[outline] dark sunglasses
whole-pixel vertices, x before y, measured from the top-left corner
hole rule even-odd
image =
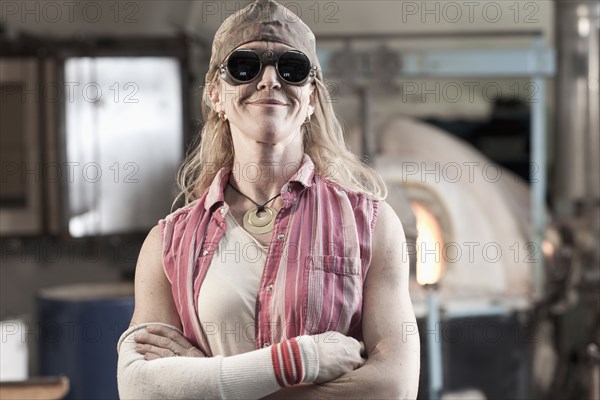
[[[232,52],[228,57],[225,62],[219,65],[223,79],[230,84],[235,85],[249,83],[258,77],[261,73],[265,65],[275,65],[279,78],[289,84],[296,85],[303,85],[307,82],[309,78],[316,76],[317,67],[312,65],[308,57],[302,52],[295,50],[289,50],[281,52],[276,52],[272,50],[267,50],[262,52],[258,52],[252,49],[240,49]]]

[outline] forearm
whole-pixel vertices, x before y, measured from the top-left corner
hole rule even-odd
[[[123,399],[141,399],[192,398],[196,397],[209,398],[218,398],[222,397],[218,379],[218,372],[221,366],[222,357],[208,358],[198,358],[182,357],[164,358],[151,361],[145,360],[144,355],[137,353],[134,343],[126,341],[120,347],[118,362],[117,377],[119,393],[119,397]]]
[[[242,395],[246,398],[260,398],[281,389],[281,376],[275,373],[272,348],[259,349],[251,352],[225,358],[221,356],[211,358],[193,357],[170,357],[147,361],[144,356],[136,351],[133,336],[139,331],[131,329],[124,333],[119,343],[119,355],[117,376],[120,396],[124,399],[155,398],[159,399],[192,398],[238,398]],[[305,372],[301,380],[314,380],[318,372],[318,362],[315,344],[309,340],[302,339],[299,344],[302,348],[300,352]]]
[[[420,366],[419,355],[419,339],[417,331],[409,331],[399,345],[395,340],[382,340],[370,349],[367,362],[361,367],[325,384],[312,384],[282,389],[265,398],[269,400],[284,399],[342,399],[346,400],[353,399],[416,399],[418,388]]]
[[[274,393],[264,398],[269,400],[284,399],[365,399],[406,399],[411,397],[407,388],[403,388],[400,377],[393,372],[396,368],[388,368],[383,361],[372,360],[360,368],[324,384],[310,384],[281,389]]]

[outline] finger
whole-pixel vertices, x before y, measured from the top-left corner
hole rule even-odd
[[[134,341],[137,343],[144,343],[148,340],[149,334],[144,330],[140,330],[142,331],[138,331],[133,337]]]
[[[174,353],[164,349],[159,349],[156,351],[149,351],[144,354],[145,359],[149,361],[152,360],[166,358],[173,357],[177,356]]]
[[[144,345],[140,345],[140,350],[138,350],[136,345],[136,351],[137,351],[141,354],[147,354],[152,353],[162,358],[171,357],[176,355],[175,352],[169,349],[155,346],[146,344]]]
[[[205,354],[191,344],[185,337],[175,330],[158,325],[151,325],[146,328],[150,334],[163,337],[171,340],[171,343],[164,342],[166,343],[157,342],[161,346],[167,345],[166,347],[182,356],[195,357],[205,357]]]
[[[146,330],[142,330],[134,336],[134,340],[139,343],[150,343],[155,344],[157,343],[165,337],[161,335],[157,335]]]
[[[149,345],[143,344],[139,344],[135,346],[135,348],[136,352],[143,355],[150,354],[154,354],[160,357],[169,356],[171,356],[172,352],[171,352],[167,349],[163,349]]]
[[[150,348],[149,346],[142,344],[137,344],[135,347],[136,352],[141,353],[139,354],[144,354],[148,352]]]
[[[154,353],[151,353],[149,352],[145,354],[145,359],[148,361],[164,358]]]
[[[170,339],[183,349],[187,349],[194,346],[182,335],[178,332],[173,329],[165,327],[161,325],[151,325],[147,327],[148,332],[155,335],[165,337]]]
[[[359,341],[360,349],[360,355],[364,357],[365,355],[366,357],[366,350],[365,345],[363,341]]]
[[[150,335],[148,335],[140,339],[139,343],[152,349],[151,351],[158,352],[161,357],[167,357],[175,355],[193,357],[204,357],[204,354],[192,346],[190,349],[186,349],[171,340],[172,339]]]
[[[203,352],[198,349],[194,347],[193,347],[190,349],[181,354],[183,355],[191,357],[206,357],[206,356]]]
[[[141,332],[135,336],[135,342],[143,344],[147,344],[166,349],[171,349],[176,343],[171,339],[167,337],[157,335],[146,332]]]
[[[194,357],[206,357],[206,355],[192,345],[180,334],[172,329],[166,328],[159,325],[152,325],[134,335],[134,340],[137,344],[144,345],[149,345],[161,348],[166,349],[181,356]]]
[[[170,328],[160,325],[150,325],[146,327],[147,331],[153,334],[160,335],[158,336],[170,337],[171,333],[175,333],[178,334],[178,332]]]
[[[354,364],[354,368],[352,369],[357,369],[361,367],[366,364],[367,359],[361,357],[357,359],[356,359]]]

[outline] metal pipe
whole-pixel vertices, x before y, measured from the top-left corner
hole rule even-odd
[[[543,257],[541,252],[541,248],[546,221],[546,200],[547,180],[546,176],[547,162],[546,158],[547,146],[546,107],[546,94],[545,81],[544,77],[540,75],[536,75],[533,80],[534,82],[534,88],[537,88],[532,105],[531,116],[531,141],[532,147],[531,151],[532,167],[530,171],[532,220],[534,231],[534,240],[538,254],[537,261],[534,265],[534,297],[541,299],[543,295],[544,283]],[[535,44],[540,48],[544,45],[539,38]]]
[[[470,38],[479,39],[483,37],[489,37],[493,38],[504,37],[542,37],[544,32],[540,30],[518,31],[481,31],[459,32],[450,31],[448,32],[416,32],[394,33],[379,33],[369,34],[365,33],[355,34],[319,34],[316,40],[320,43],[326,41],[340,41],[363,40],[379,40],[402,39],[429,39],[433,38],[437,39],[444,38]]]
[[[440,400],[443,388],[442,342],[439,309],[439,302],[438,293],[436,285],[425,285],[427,296],[427,345],[429,380],[429,400]]]
[[[366,85],[358,88],[359,96],[360,100],[361,122],[362,127],[361,132],[361,146],[364,160],[373,166],[376,152],[376,147],[375,138],[372,126],[372,94],[370,88]]]
[[[556,46],[558,50],[558,64],[556,110],[555,183],[553,193],[554,210],[559,217],[568,218],[575,214],[579,205],[592,205],[600,199],[600,188],[597,183],[600,176],[600,150],[600,133],[598,111],[599,102],[598,81],[598,54],[600,7],[599,3],[580,0],[574,1],[557,1],[556,24],[557,29]]]
[[[589,30],[587,38],[587,47],[586,52],[588,59],[587,71],[586,110],[587,154],[587,163],[586,168],[588,172],[586,184],[586,196],[585,203],[588,213],[592,210],[600,196],[600,160],[600,116],[598,112],[600,105],[599,74],[600,60],[599,48],[600,44],[600,4],[589,5],[589,15],[587,19],[589,26]]]

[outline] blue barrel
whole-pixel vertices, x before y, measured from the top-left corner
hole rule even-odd
[[[113,284],[84,284],[56,287],[39,291],[37,299],[39,328],[41,333],[39,339],[39,362],[41,375],[67,375],[70,380],[70,391],[66,399],[118,399],[118,394],[116,378],[117,362],[116,344],[121,333],[126,330],[132,317],[134,305],[133,284],[127,283],[115,283]]]

